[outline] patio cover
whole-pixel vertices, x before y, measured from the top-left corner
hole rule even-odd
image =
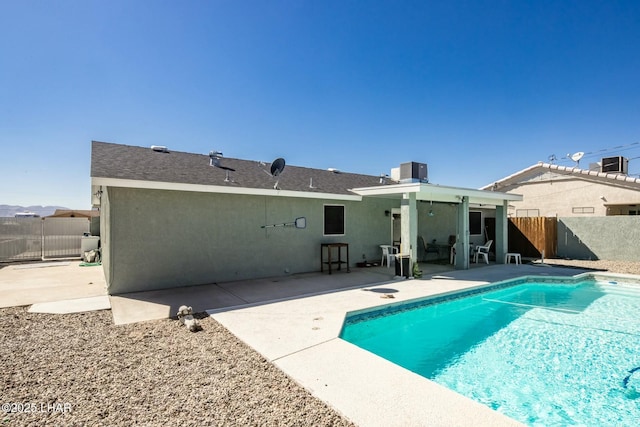
[[[513,201],[523,201],[522,195],[490,191],[444,186],[419,182],[410,182],[383,186],[355,188],[350,191],[365,197],[379,197],[400,199],[402,220],[401,227],[401,253],[410,254],[414,263],[417,259],[417,229],[418,224],[417,211],[417,201],[445,202],[458,204],[456,247],[457,256],[455,263],[455,269],[469,269],[469,205],[494,206],[496,210],[496,240],[495,244],[496,258],[497,263],[502,262],[508,250],[508,233],[507,220],[508,202]]]

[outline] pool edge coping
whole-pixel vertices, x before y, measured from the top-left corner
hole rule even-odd
[[[612,281],[608,279],[616,279],[620,281],[628,282],[640,286],[640,276],[636,275],[601,272],[585,272],[572,276],[550,276],[528,275],[521,276],[496,282],[489,282],[470,287],[463,289],[447,291],[427,296],[418,297],[410,299],[348,311],[345,314],[338,338],[341,338],[342,333],[350,317],[366,316],[371,317],[377,312],[396,312],[392,308],[402,306],[411,305],[417,306],[436,304],[453,300],[477,294],[506,288],[526,283],[536,282],[545,283],[561,282],[570,284],[574,284],[584,280],[607,281]]]

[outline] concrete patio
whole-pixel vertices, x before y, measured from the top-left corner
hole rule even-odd
[[[104,275],[101,266],[84,267],[80,266],[80,261],[60,261],[8,264],[0,264],[0,291],[2,295],[0,302],[0,308],[5,307],[30,305],[35,304],[47,304],[62,301],[83,299],[89,302],[90,306],[94,308],[96,299],[101,301],[101,307],[108,308],[108,300]]]
[[[192,306],[194,313],[212,309],[243,307],[262,304],[305,296],[314,295],[394,280],[395,272],[394,268],[381,267],[359,268],[353,267],[350,272],[336,271],[330,275],[326,273],[310,273],[244,281],[229,282],[179,288],[122,294],[110,297],[115,324],[124,324],[175,316],[180,305]],[[424,263],[420,265],[426,274],[434,274],[452,269],[450,265],[442,265]]]
[[[115,324],[124,324],[174,317],[180,305],[192,306],[195,312],[213,309],[247,306],[330,292],[394,280],[395,272],[394,267],[351,268],[351,272],[337,271],[332,274],[311,273],[261,279],[211,284],[115,295],[107,295],[105,278],[101,266],[84,267],[76,260],[6,264],[0,265],[0,290],[3,296],[0,300],[0,307],[31,305],[30,312],[69,313],[111,308]],[[420,263],[425,276],[450,270],[452,266],[427,263]],[[485,264],[477,264],[471,268],[482,268]]]

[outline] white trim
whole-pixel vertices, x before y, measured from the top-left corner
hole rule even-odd
[[[344,236],[346,235],[346,206],[343,204],[338,204],[327,203],[323,204],[323,237]],[[326,206],[341,207],[343,208],[343,233],[339,234],[326,234]]]
[[[340,200],[349,201],[362,201],[362,195],[351,195],[328,193],[321,193],[298,191],[253,188],[234,186],[224,186],[167,182],[124,179],[96,177],[92,177],[91,182],[93,186],[97,186],[130,188],[196,192],[209,193],[217,193],[282,197]]]
[[[522,195],[464,188],[444,186],[422,183],[405,183],[391,185],[371,187],[355,188],[350,191],[362,196],[375,197],[401,198],[403,194],[412,193],[416,193],[416,200],[420,200],[437,202],[460,203],[462,197],[468,197],[470,203],[493,205],[502,205],[504,200],[513,201],[523,201]]]

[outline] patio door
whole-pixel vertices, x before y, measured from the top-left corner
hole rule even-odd
[[[401,240],[401,212],[400,208],[393,208],[390,216],[391,218],[391,241],[393,246],[399,247]]]

